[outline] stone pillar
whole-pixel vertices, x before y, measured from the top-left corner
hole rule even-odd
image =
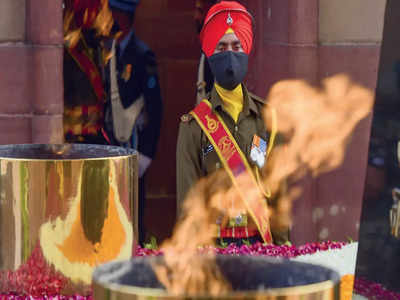
[[[62,142],[63,85],[62,80],[62,11],[61,0],[2,0],[0,4],[0,126],[0,144]]]
[[[344,72],[351,76],[353,80],[373,90],[376,86],[377,74],[382,36],[386,1],[362,0],[347,1],[343,0],[332,1],[326,0],[319,0],[319,75],[320,79],[339,73]],[[359,223],[361,211],[367,162],[372,114],[358,125],[353,134],[352,140],[348,146],[344,162],[340,168],[324,175],[318,179],[317,192],[317,197],[314,201],[313,209],[322,209],[324,217],[315,221],[318,231],[318,239],[344,240],[347,236],[358,240]]]
[[[266,97],[269,89],[274,83],[280,80],[290,78],[304,78],[313,82],[317,80],[318,58],[317,52],[318,32],[317,20],[318,14],[318,0],[303,1],[297,0],[260,0],[258,1],[243,1],[254,16],[256,24],[254,48],[251,59],[247,84],[251,90],[262,97]]]
[[[309,0],[305,1],[295,0],[266,0],[252,1],[248,0],[246,4],[253,14],[256,21],[255,46],[247,80],[248,87],[259,96],[265,98],[271,86],[279,80],[291,78],[302,78],[314,83],[318,80],[318,0]],[[301,183],[305,195],[294,203],[294,220],[295,224],[293,234],[294,241],[313,240],[317,234],[316,228],[312,222],[312,211],[313,201],[316,197],[317,188],[316,181],[305,178]]]
[[[343,72],[348,74],[356,81],[372,89],[375,88],[385,5],[386,1],[362,0],[349,1],[343,0],[334,1],[324,0],[265,0],[251,1],[243,1],[252,12],[256,21],[255,47],[246,84],[259,96],[266,97],[270,87],[279,80],[291,78],[302,78],[314,83],[328,76]],[[367,118],[357,128],[348,149],[343,166],[336,171],[326,174],[315,180],[306,177],[302,183],[304,195],[294,203],[294,221],[293,236],[294,242],[299,243],[321,239],[331,239],[344,240],[347,236],[357,239],[358,229],[366,167],[371,118]]]
[[[62,4],[62,0],[26,0],[27,6],[27,38],[32,48],[32,96],[31,100],[33,113],[32,122],[32,143],[45,143],[50,142],[55,143],[63,141],[62,115],[63,111],[63,80],[62,61],[63,55]]]
[[[0,99],[0,143],[4,144],[11,143],[27,143],[31,141],[30,120],[31,104],[28,100],[29,90],[29,75],[30,71],[29,58],[29,52],[28,48],[25,44],[25,0],[4,0],[0,2]]]

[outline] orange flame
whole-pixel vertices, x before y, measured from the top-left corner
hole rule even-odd
[[[212,295],[218,295],[231,289],[229,285],[223,278],[216,265],[211,263],[213,255],[208,253],[209,260],[201,259],[197,256],[198,252],[198,247],[211,244],[215,236],[217,227],[214,225],[216,220],[224,211],[223,207],[227,207],[227,202],[237,196],[232,192],[231,181],[226,172],[216,172],[209,177],[201,179],[189,193],[183,207],[183,215],[176,227],[172,238],[163,243],[162,247],[164,252],[165,264],[161,265],[154,265],[153,267],[160,281],[167,289],[171,294],[197,294],[206,291]],[[226,224],[227,220],[225,215],[224,221]]]
[[[289,80],[280,82],[273,86],[268,98],[268,105],[265,109],[264,114],[269,128],[268,117],[271,106],[276,109],[280,132],[285,140],[284,144],[276,146],[263,171],[264,183],[271,189],[272,193],[278,193],[284,183],[291,185],[297,182],[306,175],[317,176],[322,173],[330,171],[338,167],[342,164],[345,155],[346,147],[356,126],[360,121],[368,116],[372,109],[373,103],[373,93],[369,90],[351,82],[346,75],[338,75],[324,80],[321,88],[313,88],[304,81],[298,80]],[[290,208],[291,202],[301,192],[298,188],[293,191],[289,188],[289,192],[283,194],[279,201],[279,209],[283,216],[288,220],[285,209]],[[273,214],[279,214],[276,209]]]
[[[302,192],[300,188],[293,185],[308,174],[315,176],[338,167],[343,161],[347,144],[356,125],[372,111],[373,95],[371,91],[350,82],[349,78],[343,75],[338,75],[322,81],[322,88],[313,88],[303,80],[282,81],[272,87],[264,112],[267,128],[271,128],[270,117],[273,108],[277,112],[279,131],[283,138],[283,142],[274,148],[262,172],[264,185],[270,189],[275,200],[271,209],[271,229],[279,230],[290,225],[291,202]],[[211,244],[216,236],[216,221],[219,216],[223,216],[221,225],[224,226],[229,218],[234,216],[245,208],[243,197],[261,197],[261,191],[249,183],[252,179],[245,175],[238,178],[238,185],[233,186],[226,172],[219,171],[199,181],[188,194],[183,207],[183,217],[176,227],[173,236],[162,245],[165,256],[165,264],[153,266],[161,283],[165,285],[170,293],[180,295],[197,295],[206,293],[212,296],[219,295],[230,290],[230,285],[221,275],[216,265],[198,258],[198,246]]]

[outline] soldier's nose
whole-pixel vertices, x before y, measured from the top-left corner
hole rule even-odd
[[[234,72],[232,68],[227,68],[226,70],[226,74],[229,76],[233,76],[234,74]]]

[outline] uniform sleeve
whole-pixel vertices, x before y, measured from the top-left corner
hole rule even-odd
[[[280,184],[280,186],[276,194],[272,196],[272,198],[268,200],[268,204],[272,211],[270,221],[271,228],[271,232],[273,239],[274,245],[282,245],[290,243],[290,226],[287,222],[283,221],[291,217],[289,215],[290,212],[284,209],[280,209],[279,205],[279,201],[282,201],[284,195],[288,193],[288,182],[284,179]],[[285,205],[280,207],[286,207]]]
[[[180,124],[177,143],[176,158],[177,184],[177,216],[179,216],[181,212],[183,202],[189,190],[197,181],[202,175],[200,159],[200,140],[195,138],[191,124],[182,121]]]
[[[162,120],[163,106],[158,76],[156,59],[152,51],[147,51],[145,54],[145,61],[144,74],[142,84],[142,88],[145,101],[145,108],[147,115],[147,125],[139,134],[139,152],[140,152],[152,159],[154,158],[156,151],[160,134],[161,122]]]

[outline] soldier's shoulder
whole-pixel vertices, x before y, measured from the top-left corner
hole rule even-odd
[[[186,135],[197,136],[198,134],[201,130],[200,126],[198,124],[192,114],[188,113],[186,114],[185,114],[180,117],[179,130],[183,135]]]
[[[152,51],[148,45],[143,41],[140,39],[136,37],[134,39],[135,48],[138,54],[141,55],[145,55],[150,52],[151,54],[152,52]]]
[[[254,94],[255,93],[248,92],[249,97],[254,101],[257,103],[262,105],[266,104],[266,101],[262,98]]]
[[[181,123],[188,123],[194,119],[192,115],[189,113],[187,114],[185,114],[180,117]]]
[[[142,59],[144,63],[151,64],[156,63],[156,57],[154,53],[150,47],[144,42],[141,40],[137,38],[135,40],[135,48],[138,56]]]
[[[152,74],[156,74],[158,73],[157,68],[158,68],[157,59],[153,51],[143,42],[139,40],[137,43],[138,43],[137,51],[138,51],[139,60],[144,66],[147,73],[151,75]]]

